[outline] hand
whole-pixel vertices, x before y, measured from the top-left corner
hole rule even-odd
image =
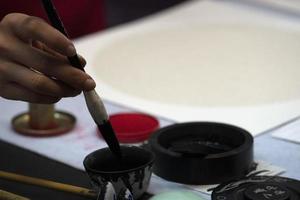
[[[5,16],[0,23],[0,96],[8,99],[25,101],[33,103],[54,103],[58,101],[63,97],[76,96],[83,90],[87,91],[92,90],[95,86],[95,82],[84,72],[69,65],[66,56],[76,55],[76,51],[71,41],[58,31],[41,19],[23,14],[17,13],[13,13]],[[81,58],[82,65],[85,65],[85,61]]]

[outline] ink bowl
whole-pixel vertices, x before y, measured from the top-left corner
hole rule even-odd
[[[253,138],[249,132],[239,127],[227,124],[211,122],[188,122],[184,123],[174,124],[163,128],[153,133],[149,141],[149,147],[156,157],[153,168],[153,172],[157,175],[167,180],[187,184],[216,184],[234,179],[240,178],[248,174],[255,166],[253,159]]]
[[[121,192],[127,189],[130,191],[134,199],[138,199],[147,190],[150,180],[152,172],[152,167],[154,160],[154,154],[147,150],[138,147],[132,146],[121,146],[122,153],[122,157],[121,159],[117,157],[107,148],[100,149],[93,152],[86,156],[83,162],[86,171],[91,180],[92,185],[96,188],[100,188],[108,182],[111,182],[115,190],[117,196]]]

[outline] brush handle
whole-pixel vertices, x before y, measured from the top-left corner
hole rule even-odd
[[[4,171],[0,171],[0,178],[3,178],[7,180],[14,181],[27,184],[39,186],[57,190],[71,193],[95,199],[95,198],[97,194],[93,191],[86,188],[65,184],[43,179],[26,176],[8,172]],[[14,194],[8,194],[4,192],[0,192],[0,200],[4,199],[7,200],[13,199],[14,198],[7,198],[5,199],[4,197],[8,197]],[[19,197],[14,200],[28,200],[30,199]]]
[[[111,123],[109,122],[109,118],[107,112],[101,99],[94,89],[90,91],[83,91],[87,107],[93,119],[97,125],[99,130],[109,147],[112,152],[120,158],[122,157],[120,145],[112,127]],[[63,25],[62,21],[61,21],[51,0],[42,0],[42,2],[49,19],[54,27],[66,36],[69,37]],[[83,71],[84,71],[83,67],[80,62],[78,55],[76,55],[67,57],[71,65]]]
[[[94,89],[90,91],[83,91],[84,95],[86,103],[86,104],[91,115],[96,124],[101,125],[108,121],[109,118],[103,103],[101,99]]]
[[[42,3],[45,10],[47,14],[48,18],[52,25],[54,27],[58,30],[68,38],[69,38],[68,34],[59,16],[56,11],[56,9],[53,4],[51,0],[42,0]],[[82,66],[79,59],[78,55],[77,54],[73,56],[69,56],[68,59],[71,65],[83,71],[85,71]]]
[[[84,91],[84,94],[87,106],[89,111],[92,116],[93,120],[99,125],[101,125],[105,122],[108,121],[108,115],[103,103],[101,99],[94,89],[91,91],[87,91],[89,92]],[[50,21],[53,26],[67,37],[68,37],[67,31],[66,30],[51,0],[42,0],[43,5],[48,17]],[[73,55],[75,56],[69,56],[68,59],[70,63],[72,66],[85,72],[85,71],[81,63],[77,54]]]

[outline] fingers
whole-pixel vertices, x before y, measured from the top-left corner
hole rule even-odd
[[[62,59],[68,60],[67,59],[65,56],[63,56],[50,48],[46,46],[46,45],[39,41],[34,40],[33,42],[32,40],[32,46],[37,48],[54,56],[59,57]],[[79,59],[82,67],[85,67],[86,63],[86,61],[82,56],[78,54]]]
[[[6,15],[0,24],[0,83],[0,96],[10,99],[27,101],[34,103],[53,103],[58,101],[61,97],[74,96],[83,90],[88,91],[95,87],[95,83],[90,76],[80,70],[70,66],[66,56],[71,56],[76,54],[73,44],[65,36],[42,20],[22,14],[15,14]],[[85,61],[81,56],[80,58],[82,65],[85,65]],[[42,73],[35,73],[31,68],[32,68]]]
[[[17,62],[21,62],[25,66],[31,67],[44,74],[50,77],[54,77],[58,80],[70,86],[77,90],[83,90],[88,91],[94,89],[96,85],[89,75],[84,72],[69,65],[68,61],[64,58],[55,57],[51,55],[41,51],[37,49],[24,44],[19,44],[18,47],[11,52],[12,56],[11,58]]]
[[[63,55],[68,56],[76,55],[76,51],[72,42],[65,36],[57,30],[41,19],[39,18],[19,13],[14,13],[8,15],[2,20],[4,25],[10,27],[11,32],[24,41],[31,42],[32,40],[36,40],[40,41],[49,47],[53,49]]]
[[[78,54],[79,59],[81,64],[81,66],[85,67],[87,63],[86,62],[86,61],[82,56]]]
[[[14,82],[38,94],[61,98],[62,97],[77,96],[80,92],[80,90],[76,90],[60,82],[61,81],[54,80],[40,73],[34,72],[34,71],[27,68],[14,63],[6,63],[6,70],[1,73],[6,77],[9,77],[9,82]]]
[[[60,99],[61,98],[49,96],[38,94],[21,86],[21,85],[14,83],[5,83],[7,84],[3,85],[2,86],[0,89],[0,96],[2,96],[4,98],[12,100],[18,100],[34,103],[50,104],[58,102]]]
[[[29,66],[46,75],[50,77],[53,77],[75,89],[88,91],[94,89],[96,85],[89,75],[84,72],[69,65],[68,61],[66,59],[62,59],[58,58],[29,46],[24,44],[20,44],[17,49],[14,49],[11,54],[12,54],[12,59],[16,59],[16,62],[22,61],[22,65]]]

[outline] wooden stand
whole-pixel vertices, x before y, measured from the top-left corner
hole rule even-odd
[[[12,123],[13,129],[17,132],[21,134],[35,136],[51,136],[66,133],[72,129],[73,129],[76,120],[74,116],[68,113],[55,110],[54,104],[35,104],[29,103],[29,111],[25,113],[18,115],[12,119]]]

